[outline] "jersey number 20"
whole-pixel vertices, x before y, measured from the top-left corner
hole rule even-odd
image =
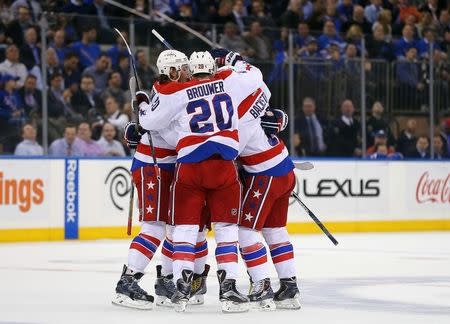
[[[200,133],[215,132],[214,123],[205,123],[211,118],[211,110],[210,103],[205,98],[189,102],[186,108],[188,114],[194,114],[199,107],[201,111],[191,117],[190,123],[190,128],[193,133]],[[215,95],[212,100],[212,104],[215,115],[215,123],[219,130],[225,130],[231,128],[232,123],[233,109],[231,98],[227,93]],[[224,105],[228,114],[227,123],[225,121],[222,109],[223,104]]]

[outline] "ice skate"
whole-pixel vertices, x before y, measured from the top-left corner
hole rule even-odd
[[[173,305],[171,301],[171,297],[172,297],[176,289],[173,280],[173,275],[171,274],[164,276],[160,273],[162,268],[161,265],[157,265],[156,268],[157,274],[157,278],[154,287],[155,287],[156,303],[157,306],[161,306],[172,307]]]
[[[200,305],[204,304],[204,295],[205,295],[207,291],[206,280],[209,272],[210,266],[207,264],[205,264],[205,268],[202,274],[194,274],[192,284],[191,297],[189,301],[190,306],[191,305]]]
[[[193,279],[193,271],[189,270],[183,270],[181,278],[177,280],[176,286],[176,290],[171,299],[171,301],[174,305],[175,311],[180,312],[184,312],[186,308],[187,303],[188,303],[191,292],[191,287]]]
[[[267,311],[271,311],[276,309],[275,303],[273,299],[274,297],[274,293],[271,287],[270,278],[266,278],[255,282],[250,281],[251,283],[250,293],[249,293],[248,297],[251,303],[251,307],[257,309]]]
[[[280,286],[279,291],[275,292],[274,301],[277,308],[282,309],[301,309],[300,300],[300,293],[297,284],[296,277],[292,277],[290,278],[284,278],[280,279]]]
[[[248,298],[244,295],[238,292],[236,288],[236,281],[233,279],[226,279],[226,271],[220,270],[216,272],[218,277],[220,288],[220,293],[219,297],[222,305],[222,312],[227,313],[234,313],[247,312],[250,307]]]
[[[150,295],[138,285],[139,280],[142,278],[143,274],[138,272],[133,274],[126,274],[127,269],[128,269],[126,265],[124,265],[121,277],[117,284],[116,289],[116,294],[112,301],[113,304],[120,306],[147,310],[152,309],[153,305],[154,297]]]

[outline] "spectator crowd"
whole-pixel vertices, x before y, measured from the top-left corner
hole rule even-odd
[[[108,4],[102,0],[17,0],[0,2],[0,153],[39,154],[42,150],[38,143],[42,143],[43,122],[42,97],[47,97],[49,155],[101,156],[122,156],[130,153],[122,142],[123,126],[130,120],[131,110],[128,86],[130,63],[123,40],[112,32],[112,27],[119,27],[127,38],[129,13]],[[294,33],[295,57],[306,65],[306,70],[301,73],[308,83],[316,87],[315,79],[324,77],[323,70],[314,66],[323,62],[331,63],[332,71],[345,71],[350,75],[358,75],[360,66],[351,61],[363,57],[395,63],[396,91],[407,93],[406,105],[423,105],[427,102],[426,89],[429,77],[420,60],[429,59],[430,43],[434,46],[433,57],[439,84],[445,97],[444,106],[449,107],[449,69],[450,14],[448,2],[440,0],[277,0],[168,0],[138,1],[127,0],[120,3],[143,13],[159,10],[175,19],[190,24],[217,24],[220,46],[239,52],[247,59],[258,64],[270,61],[270,70],[264,70],[266,80],[272,88],[279,80],[286,81],[285,70],[290,31]],[[316,97],[305,93],[300,96],[299,104],[302,108],[295,121],[297,132],[293,139],[299,155],[361,156],[361,144],[360,123],[354,115],[354,96],[345,92],[346,100],[340,100],[340,117],[315,116]],[[426,139],[416,138],[414,123],[408,121],[407,128],[396,139],[383,120],[383,98],[376,98],[371,117],[367,120],[369,156],[423,156],[430,145],[429,139],[418,150],[416,143]],[[138,74],[145,89],[150,89],[155,73],[149,61],[149,48],[141,48],[135,54]],[[448,154],[448,136],[431,139],[443,158]],[[43,36],[48,46],[42,55]],[[376,68],[368,64],[365,69],[372,71]],[[136,37],[146,37],[145,33],[137,33]],[[175,42],[183,34],[175,33]],[[200,32],[208,32],[200,27]],[[442,132],[449,130],[443,126]]]

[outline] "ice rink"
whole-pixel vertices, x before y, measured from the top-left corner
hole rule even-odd
[[[208,281],[208,292],[205,305],[189,307],[185,314],[177,314],[171,309],[155,307],[152,311],[140,311],[114,306],[110,302],[117,281],[126,258],[129,240],[4,244],[0,245],[0,324],[11,323],[97,323],[146,324],[173,323],[230,323],[238,321],[281,324],[300,323],[397,323],[418,324],[450,323],[450,233],[444,233],[372,234],[357,234],[335,235],[341,244],[335,248],[324,235],[310,235],[294,236],[292,240],[295,248],[302,299],[302,309],[297,311],[252,312],[241,314],[222,314],[219,309],[218,289],[213,256],[214,243],[210,240],[210,263],[212,267]],[[155,270],[153,261],[142,281],[142,287],[153,293]],[[241,261],[242,277],[238,284],[241,291],[247,291],[247,278]],[[278,283],[274,280],[275,289]]]

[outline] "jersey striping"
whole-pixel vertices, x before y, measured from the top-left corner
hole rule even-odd
[[[273,176],[282,176],[291,171],[294,167],[292,160],[290,159],[288,151],[283,142],[275,136],[269,138],[265,133],[260,124],[260,116],[264,115],[266,109],[271,95],[267,87],[265,85],[256,92],[244,100],[239,107],[239,117],[240,161],[245,171],[252,174],[257,174]],[[267,105],[262,109],[264,102]]]
[[[155,130],[170,129],[176,138],[176,150],[178,154],[177,162],[193,163],[202,161],[213,155],[219,155],[225,160],[231,160],[237,157],[239,149],[238,120],[238,108],[242,101],[262,86],[262,75],[260,70],[244,62],[239,62],[238,72],[233,70],[223,70],[206,79],[199,80],[195,79],[184,83],[154,84],[150,104],[140,103],[140,123],[145,130]]]
[[[173,170],[176,162],[177,154],[174,146],[167,142],[171,140],[165,136],[170,134],[167,132],[159,132],[151,131],[152,140],[154,147],[156,160],[159,166],[164,169],[169,170]],[[141,140],[136,149],[132,163],[131,172],[138,168],[148,165],[153,165],[153,161],[151,149],[149,143],[148,134],[143,134]],[[164,137],[160,134],[163,133]]]

